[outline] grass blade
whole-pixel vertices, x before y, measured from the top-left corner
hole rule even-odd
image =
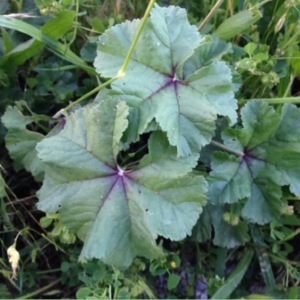
[[[251,226],[251,233],[252,237],[255,247],[256,253],[259,263],[263,279],[265,283],[266,287],[268,291],[272,291],[275,290],[276,284],[276,283],[268,253],[264,250],[266,246],[265,245],[261,231],[257,226]]]
[[[253,250],[247,250],[243,257],[239,263],[235,270],[228,278],[223,286],[217,290],[217,292],[210,298],[213,299],[227,299],[235,289],[236,288],[243,278],[253,257],[254,254]]]
[[[44,33],[39,29],[21,20],[16,19],[3,16],[0,16],[0,27],[2,27],[18,31],[30,36],[36,40],[41,42],[47,46],[49,50],[50,50],[62,58],[83,69],[90,73],[95,74],[94,68],[88,66],[83,60],[69,49],[69,47],[59,42],[52,38],[48,35]]]

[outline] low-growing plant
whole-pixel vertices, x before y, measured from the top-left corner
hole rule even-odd
[[[277,1],[270,23],[272,27],[263,37],[259,29],[265,21],[261,12],[271,13],[270,1],[245,1],[249,6],[240,7],[231,0],[226,10],[216,11],[223,1],[217,1],[209,14],[200,21],[198,27],[189,23],[199,8],[191,4],[192,15],[188,16],[185,9],[175,6],[162,7],[150,0],[143,18],[112,25],[124,19],[117,5],[113,22],[101,23],[93,16],[86,19],[85,26],[78,24],[80,7],[88,12],[90,5],[81,1],[36,2],[41,12],[55,14],[38,32],[35,26],[1,15],[0,26],[25,32],[24,26],[34,40],[23,42],[21,51],[12,51],[14,41],[3,28],[2,39],[7,50],[0,61],[3,68],[1,84],[8,89],[15,75],[9,71],[10,61],[15,69],[37,53],[45,56],[42,63],[32,65],[27,69],[25,99],[7,107],[1,121],[6,128],[5,145],[17,171],[25,168],[39,184],[37,208],[47,214],[39,219],[40,229],[48,231],[41,241],[47,241],[47,246],[67,251],[75,250],[69,260],[61,263],[62,284],[69,284],[70,289],[80,287],[75,293],[78,298],[93,298],[182,297],[201,297],[220,298],[254,296],[261,291],[268,297],[297,297],[299,291],[296,287],[299,277],[296,249],[292,243],[299,233],[299,208],[297,202],[300,196],[300,139],[297,130],[300,121],[299,98],[292,95],[292,87],[298,72],[298,32],[285,26],[282,19],[296,28],[300,24],[295,18],[299,10],[282,1]],[[86,37],[86,24],[96,27],[99,37]],[[63,60],[40,52],[45,45]],[[82,40],[80,57],[71,50],[78,41]],[[249,286],[248,277],[261,283],[261,289]],[[52,29],[60,24],[64,29],[61,33]],[[73,65],[82,69],[79,75],[73,71]],[[221,23],[221,16],[232,14]],[[104,1],[103,10],[110,6]],[[1,188],[5,192],[5,180]],[[259,278],[254,277],[259,269]],[[191,250],[187,255],[187,244]]]

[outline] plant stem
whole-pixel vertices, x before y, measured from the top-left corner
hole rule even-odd
[[[288,85],[283,96],[285,99],[287,96],[290,92],[294,79],[295,78],[293,74],[290,75],[290,80]]]
[[[267,290],[271,291],[275,289],[276,283],[274,274],[272,268],[269,256],[266,250],[266,246],[261,228],[260,228],[256,225],[252,224],[250,227],[250,232],[251,236],[254,246],[260,267],[261,271],[261,274],[265,283]]]
[[[53,286],[60,282],[60,279],[58,279],[45,286],[26,295],[21,296],[20,298],[15,298],[18,299],[25,299],[32,298],[32,297],[37,295],[43,292],[44,292],[49,289]]]
[[[68,47],[70,47],[74,42],[75,41],[78,29],[78,23],[79,7],[79,0],[76,0],[76,10],[75,8],[76,18],[75,16],[76,20],[74,30],[72,34],[72,37],[69,43],[68,42]]]
[[[231,0],[228,0],[228,4],[230,15],[231,17],[234,13],[234,3],[233,2],[235,1]]]
[[[299,32],[295,32],[297,33],[295,34],[283,45],[282,49],[287,49],[289,45],[296,41],[299,37]]]
[[[205,26],[211,19],[215,14],[220,6],[223,2],[225,0],[218,0],[211,10],[204,19],[198,27],[198,31],[201,31]]]
[[[147,8],[133,41],[128,51],[122,66],[116,75],[116,76],[90,91],[78,99],[56,113],[53,117],[53,118],[57,118],[87,98],[92,95],[109,85],[116,80],[123,77],[124,76],[130,61],[130,59],[133,53],[137,43],[144,28],[151,10],[155,3],[155,0],[150,0]]]
[[[297,261],[291,261],[286,259],[288,258],[284,257],[281,257],[276,255],[272,253],[268,253],[269,257],[276,261],[283,263],[285,265],[289,265],[293,267],[294,266],[298,266],[299,262]]]
[[[297,235],[300,234],[300,229],[299,227],[296,231],[282,239],[283,240],[278,241],[277,244],[281,244],[292,239]]]
[[[53,117],[54,119],[58,118],[63,114],[64,114],[69,110],[78,104],[82,101],[86,99],[90,96],[94,94],[99,91],[105,87],[109,85],[119,77],[114,77],[99,86],[90,91],[81,97],[64,108],[58,111]]]
[[[276,98],[259,98],[259,100],[265,101],[269,103],[270,104],[277,104],[294,103],[300,103],[300,97],[282,97],[278,98],[274,97]],[[239,101],[240,104],[244,104],[251,100],[255,100],[253,99],[246,99]]]
[[[252,7],[251,6],[250,10],[253,9],[258,9],[262,6],[271,1],[274,1],[272,0],[265,0],[256,4]]]
[[[142,19],[142,21],[138,29],[134,39],[129,49],[123,64],[119,72],[118,73],[119,76],[124,76],[134,50],[142,32],[146,24],[147,19],[155,3],[155,0],[150,0],[144,15]]]
[[[55,268],[57,269],[53,269],[42,271],[38,271],[38,275],[52,274],[53,273],[62,272],[61,268]]]
[[[239,156],[243,157],[244,155],[244,153],[242,152],[236,151],[229,148],[223,144],[213,140],[212,139],[211,144],[212,144],[217,147],[222,149],[226,151],[236,155]]]

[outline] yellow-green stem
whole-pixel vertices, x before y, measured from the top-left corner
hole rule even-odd
[[[289,45],[293,43],[299,38],[299,34],[300,34],[299,32],[296,32],[284,45],[282,48],[283,49],[287,49]]]
[[[265,0],[263,1],[258,3],[253,6],[254,7],[249,8],[249,10],[258,9],[267,3],[272,1],[274,0]]]
[[[97,87],[87,93],[75,101],[70,104],[66,107],[57,112],[53,117],[53,118],[57,118],[59,117],[78,104],[92,95],[99,91],[105,87],[109,85],[119,77],[116,77],[118,76],[114,77]]]
[[[198,29],[200,32],[211,19],[216,13],[218,9],[223,2],[225,0],[218,0],[211,10],[204,19],[198,27]]]
[[[294,81],[295,76],[292,74],[290,76],[290,80],[288,85],[283,96],[285,99],[289,93],[290,95],[291,88]]]
[[[259,98],[259,100],[265,101],[269,103],[270,104],[281,104],[290,103],[299,104],[300,102],[300,97],[281,97],[279,98]],[[253,99],[244,99],[239,101],[239,104],[244,104]]]
[[[17,240],[20,235],[21,235],[23,231],[28,231],[29,227],[26,227],[24,228],[18,232],[18,233],[14,240],[14,244],[16,245]]]
[[[130,59],[133,53],[137,43],[144,28],[146,24],[147,20],[148,17],[155,3],[155,0],[150,0],[147,8],[145,12],[144,16],[133,41],[129,49],[123,64],[118,74],[122,77],[125,73],[127,68],[130,61]]]
[[[242,152],[236,151],[232,149],[229,148],[223,144],[213,140],[212,139],[211,144],[219,148],[228,152],[236,155],[242,157],[244,156],[244,153]]]
[[[269,257],[274,260],[282,263],[285,265],[290,266],[296,265],[297,266],[299,264],[298,261],[291,261],[286,259],[285,257],[283,258],[279,256],[275,255],[272,253],[268,252]]]
[[[79,0],[76,0],[76,7],[75,11],[76,15],[76,18],[74,30],[72,34],[72,38],[68,44],[68,47],[70,47],[73,43],[75,40],[77,35],[78,27],[79,26],[78,23],[79,7]]]
[[[138,41],[147,21],[147,19],[155,3],[155,0],[150,0],[146,10],[144,16],[138,29],[134,39],[128,51],[122,66],[116,75],[116,76],[107,81],[103,84],[90,91],[78,99],[56,113],[53,117],[53,118],[57,118],[81,102],[110,84],[116,80],[124,76],[133,53]]]
[[[287,236],[283,239],[277,242],[277,244],[281,244],[292,239],[299,234],[300,234],[300,228],[299,228],[291,234]]]

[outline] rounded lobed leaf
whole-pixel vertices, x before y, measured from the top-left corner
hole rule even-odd
[[[185,10],[177,7],[162,8],[156,5],[142,33],[128,66],[125,76],[113,83],[111,95],[120,94],[131,108],[130,113],[135,122],[130,122],[129,129],[132,140],[137,140],[139,135],[147,130],[148,126],[154,120],[167,135],[170,144],[177,147],[177,156],[187,156],[200,150],[205,145],[209,143],[215,132],[215,122],[218,115],[228,116],[232,122],[236,122],[236,114],[237,104],[234,98],[231,71],[227,65],[219,60],[220,56],[228,50],[228,46],[220,41],[201,36],[196,27],[189,24]],[[112,77],[116,75],[121,67],[137,30],[140,21],[136,20],[132,22],[125,22],[106,31],[99,39],[99,44],[96,58],[94,64],[98,72],[103,76]]]
[[[226,147],[239,154],[237,157],[220,152],[214,153],[209,181],[210,183],[209,192],[211,202],[220,204],[227,203],[236,203],[246,199],[240,214],[253,223],[264,224],[269,222],[281,214],[284,203],[280,186],[289,185],[291,192],[298,196],[300,195],[300,168],[298,162],[300,154],[300,140],[299,135],[295,134],[294,129],[298,126],[300,118],[300,109],[290,104],[285,104],[279,112],[265,102],[257,100],[251,100],[241,109],[242,128],[236,128],[225,131],[223,137]]]
[[[45,167],[45,179],[42,187],[38,193],[39,199],[38,208],[47,212],[59,211],[62,222],[76,233],[84,242],[81,259],[98,258],[109,264],[119,267],[128,267],[136,255],[143,256],[152,259],[162,254],[162,249],[156,245],[156,240],[159,235],[173,240],[180,240],[189,235],[201,212],[206,200],[207,183],[202,176],[191,175],[192,168],[196,166],[198,158],[196,154],[182,158],[178,158],[174,147],[169,146],[165,136],[160,132],[153,133],[149,141],[149,154],[144,157],[136,170],[121,169],[116,160],[120,146],[120,140],[127,125],[128,106],[124,103],[111,99],[102,101],[95,105],[79,109],[74,113],[67,117],[64,129],[56,135],[45,139],[37,145],[38,155]]]
[[[6,145],[7,148],[11,157],[14,161],[14,167],[18,170],[24,167],[28,171],[32,173],[36,180],[41,181],[43,178],[43,170],[40,162],[37,156],[36,147],[37,143],[41,141],[44,137],[42,134],[28,130],[26,126],[34,122],[34,118],[29,116],[24,116],[20,110],[16,107],[8,106],[4,114],[1,119],[8,131],[5,137]]]

